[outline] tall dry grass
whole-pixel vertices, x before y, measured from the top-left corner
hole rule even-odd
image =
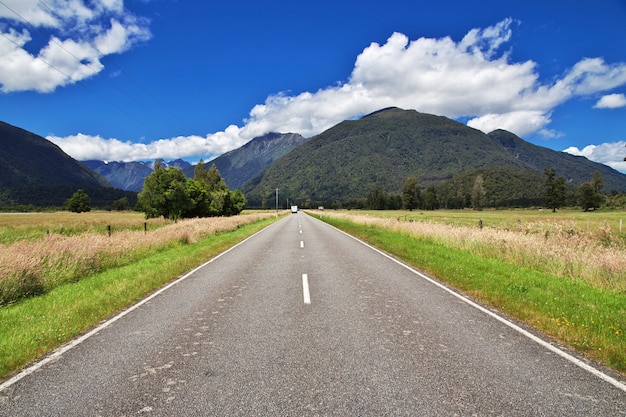
[[[0,306],[12,303],[22,298],[46,292],[57,286],[76,281],[97,272],[113,267],[127,264],[150,253],[164,249],[173,245],[193,243],[212,234],[233,230],[242,225],[254,222],[274,215],[269,213],[256,213],[237,216],[197,219],[186,219],[148,232],[128,230],[117,232],[111,234],[90,232],[69,236],[52,233],[42,240],[32,241],[20,241],[8,244],[0,244]]]
[[[508,228],[456,226],[439,222],[425,221],[408,222],[395,219],[341,212],[327,212],[317,213],[324,216],[338,217],[354,222],[393,229],[411,236],[430,239],[480,256],[496,258],[520,266],[525,266],[544,271],[558,276],[583,280],[594,286],[618,292],[626,292],[626,246],[623,239],[613,233],[607,225],[593,230],[577,230],[575,223],[567,220],[563,221],[520,223],[514,228]]]

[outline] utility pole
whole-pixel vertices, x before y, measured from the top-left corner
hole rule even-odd
[[[279,190],[280,189],[276,188],[276,216],[278,212],[278,200]]]

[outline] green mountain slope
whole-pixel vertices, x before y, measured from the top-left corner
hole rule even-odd
[[[626,191],[626,176],[608,166],[591,161],[584,157],[569,154],[534,145],[505,130],[497,130],[487,135],[498,143],[508,152],[520,161],[524,162],[528,168],[542,174],[545,168],[555,169],[556,176],[563,176],[569,184],[578,185],[591,179],[595,171],[599,171],[604,179],[604,192],[617,191]]]
[[[35,134],[0,121],[0,190],[12,188],[16,188],[35,185],[39,186],[66,185],[90,187],[110,187],[110,185],[104,178],[64,153],[60,148],[49,141]]]
[[[242,187],[251,205],[259,205],[272,200],[277,187],[282,198],[301,203],[328,204],[335,202],[347,202],[366,197],[375,187],[380,186],[388,193],[398,193],[407,176],[416,176],[423,188],[437,184],[469,171],[499,168],[512,178],[520,177],[522,172],[530,172],[534,180],[526,185],[529,199],[535,197],[539,188],[543,186],[543,168],[562,168],[556,172],[575,183],[590,180],[595,169],[600,170],[603,176],[611,178],[610,183],[617,191],[626,191],[626,176],[603,165],[532,145],[516,137],[512,138],[499,130],[490,136],[445,117],[419,113],[415,111],[391,108],[379,111],[354,121],[345,121],[316,136],[276,161],[260,174]],[[501,197],[508,201],[519,197],[512,195]]]
[[[468,170],[491,166],[510,166],[522,169],[525,165],[516,159],[499,145],[481,132],[444,117],[392,108],[376,112],[355,121],[345,121],[311,139],[271,165],[267,170],[247,184],[243,189],[251,203],[261,201],[276,188],[283,189],[282,194],[296,201],[309,201],[321,202],[346,201],[366,196],[374,187],[379,185],[389,192],[398,192],[408,175],[418,177],[422,186],[431,185]]]

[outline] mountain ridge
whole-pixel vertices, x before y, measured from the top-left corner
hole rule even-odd
[[[4,122],[0,122],[0,179],[0,190],[35,185],[39,186],[68,185],[91,187],[111,187],[110,183],[100,175],[94,172],[62,151],[57,145],[40,136],[26,130]]]
[[[422,187],[428,187],[469,171],[487,168],[502,167],[512,170],[529,171],[543,175],[544,168],[554,168],[569,181],[577,184],[591,180],[594,170],[600,171],[605,181],[605,190],[626,191],[626,176],[607,166],[531,144],[511,133],[502,130],[492,132],[491,136],[449,118],[396,108],[389,108],[374,112],[357,120],[344,121],[319,134],[276,161],[242,188],[251,204],[263,205],[275,188],[280,188],[283,195],[293,201],[329,204],[336,201],[348,202],[365,197],[378,185],[388,192],[398,193],[404,180],[410,176],[417,177]],[[533,187],[543,187],[540,182]]]

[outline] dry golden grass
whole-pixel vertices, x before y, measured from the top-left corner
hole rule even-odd
[[[521,223],[512,228],[461,226],[432,221],[400,221],[396,218],[382,217],[372,215],[325,211],[320,215],[338,217],[355,222],[389,228],[424,238],[428,238],[477,255],[496,258],[517,265],[526,266],[545,271],[558,276],[584,280],[594,286],[619,292],[626,292],[626,249],[623,238],[616,235],[607,227],[601,226],[594,230],[577,230],[575,223],[570,220],[554,220]]]
[[[110,237],[106,231],[77,233],[67,235],[54,233],[46,234],[41,239],[22,240],[7,244],[0,244],[0,305],[11,303],[21,298],[48,291],[57,286],[65,283],[77,281],[91,274],[113,267],[127,264],[148,254],[174,245],[192,243],[212,234],[236,229],[240,226],[275,215],[271,213],[254,213],[239,216],[181,220],[175,223],[163,224],[144,233],[142,219],[140,231],[129,227],[121,231],[114,231],[121,228],[119,221]],[[88,216],[82,216],[79,222],[69,222],[67,227],[73,230],[93,230]],[[135,217],[131,216],[131,222],[137,223]],[[31,226],[36,227],[30,218]]]

